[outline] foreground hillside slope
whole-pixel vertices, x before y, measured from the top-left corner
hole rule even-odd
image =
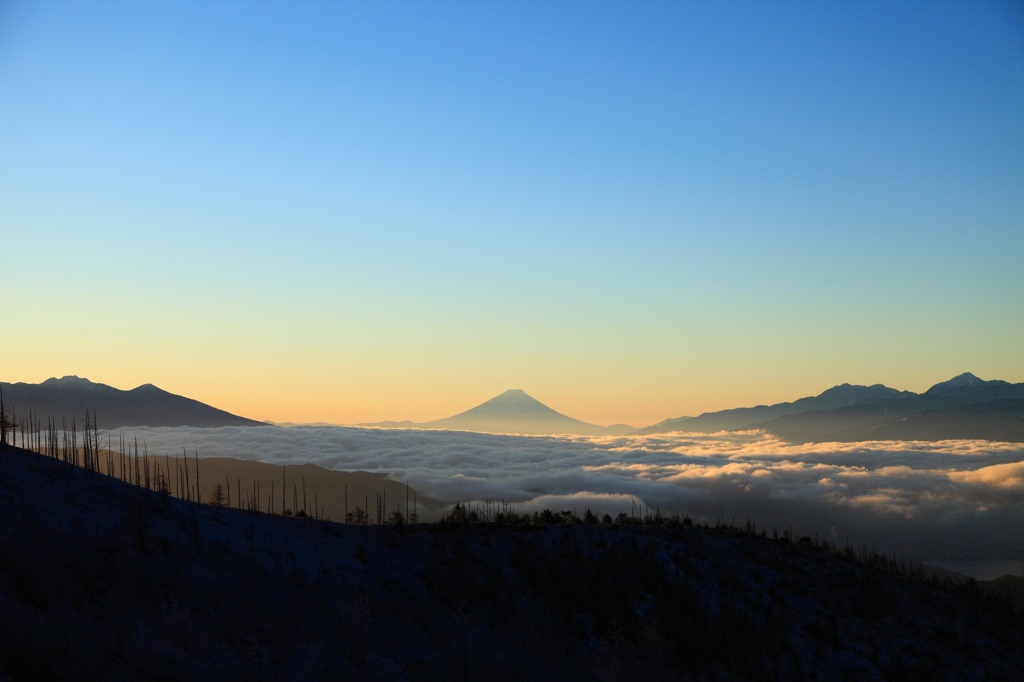
[[[472,523],[478,512],[456,508],[446,522],[427,526],[351,526],[188,503],[22,450],[0,446],[0,677],[19,680],[76,679],[149,680],[280,679],[487,680],[862,679],[1013,679],[1024,675],[1024,621],[1008,604],[985,596],[973,582],[936,586],[898,561],[853,548],[839,551],[759,534],[755,527],[704,529],[662,519],[576,522],[570,512],[500,517],[501,523]]]

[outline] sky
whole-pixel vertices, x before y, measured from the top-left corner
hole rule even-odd
[[[342,423],[447,417],[514,387],[579,420],[644,426],[666,418],[804,397],[845,382],[920,391],[967,370],[985,379],[1024,380],[1024,6],[1016,2],[430,2],[67,2],[14,0],[0,4],[0,272],[3,300],[0,379],[34,383],[70,373],[125,389],[148,383],[259,420]]]

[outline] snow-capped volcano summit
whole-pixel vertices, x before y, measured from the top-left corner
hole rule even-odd
[[[471,409],[447,418],[425,423],[423,427],[491,432],[539,435],[548,434],[598,434],[607,433],[606,427],[590,424],[561,414],[533,398],[520,389],[509,389],[501,394]]]

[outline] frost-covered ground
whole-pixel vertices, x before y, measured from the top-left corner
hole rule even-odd
[[[975,560],[1015,560],[1024,557],[1024,536],[1016,530],[1024,526],[1024,445],[982,441],[828,443],[792,445],[762,432],[605,437],[548,437],[346,427],[250,428],[132,428],[122,432],[145,443],[152,454],[198,452],[200,457],[231,457],[271,463],[314,463],[329,469],[384,472],[445,503],[503,500],[520,512],[590,508],[598,513],[630,512],[637,504],[666,514],[687,514],[699,522],[753,523],[784,531],[904,553],[917,558]]]
[[[654,527],[606,524],[507,525],[450,523],[405,527],[344,525],[190,504],[47,458],[0,447],[0,679],[166,680],[339,679],[635,680],[916,679],[1019,679],[1022,616],[969,585],[929,583],[888,556],[770,539],[739,528],[702,529],[675,522]]]
[[[345,679],[629,680],[925,679],[1021,679],[1024,620],[1003,601],[994,601],[969,584],[926,582],[918,571],[886,556],[774,539],[734,528],[705,529],[674,522],[657,526],[569,523],[509,525],[452,523],[406,527],[344,525],[187,503],[48,458],[0,446],[0,680],[326,680]]]

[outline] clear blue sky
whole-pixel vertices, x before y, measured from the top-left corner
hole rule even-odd
[[[71,373],[125,388],[148,382],[257,418],[338,421],[443,418],[514,386],[582,420],[641,424],[712,409],[793,399],[845,381],[920,390],[960,372],[1024,382],[1024,6],[1017,2],[506,2],[223,2],[41,2],[0,5],[0,227],[4,309],[0,348],[4,381],[34,381]]]

